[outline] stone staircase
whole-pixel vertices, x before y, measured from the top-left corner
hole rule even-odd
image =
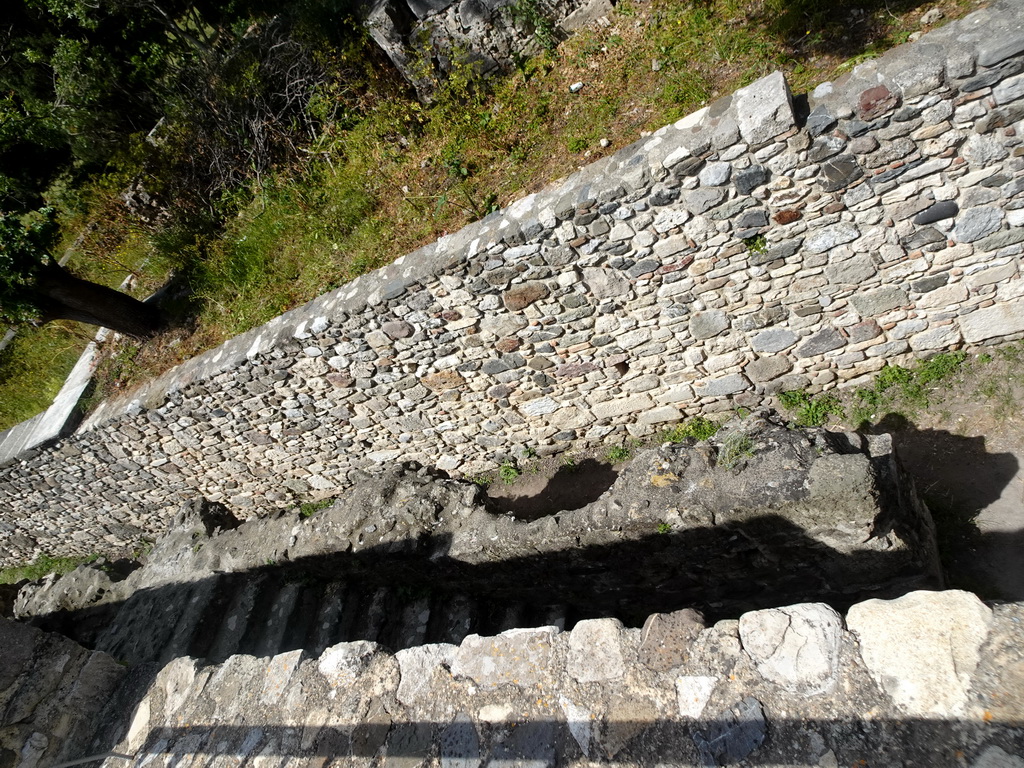
[[[218,663],[237,653],[265,657],[300,649],[316,654],[340,642],[368,641],[396,651],[436,643],[458,644],[471,634],[492,635],[522,627],[552,626],[569,631],[579,620],[612,617],[637,627],[651,614],[693,608],[714,620],[800,600],[824,600],[841,608],[867,596],[892,596],[941,585],[929,516],[895,462],[886,439],[858,448],[841,436],[787,429],[767,413],[734,423],[708,444],[667,446],[641,454],[595,503],[529,522],[493,513],[478,485],[442,478],[422,468],[402,465],[365,480],[314,516],[280,512],[241,523],[219,504],[201,501],[182,507],[173,526],[135,570],[94,564],[21,590],[14,614],[133,665],[188,656]],[[740,466],[720,465],[715,455],[740,439],[752,447]],[[830,509],[826,526],[821,521],[821,508]]]

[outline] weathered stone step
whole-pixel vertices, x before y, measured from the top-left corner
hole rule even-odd
[[[229,607],[207,657],[213,660],[223,660],[239,651],[242,640],[250,626],[251,615],[264,585],[269,579],[268,575],[239,574],[240,587],[235,592]]]

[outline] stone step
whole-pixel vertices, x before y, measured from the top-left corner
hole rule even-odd
[[[284,640],[292,614],[296,607],[302,586],[294,582],[283,582],[277,586],[276,594],[265,594],[262,599],[267,609],[262,615],[262,626],[254,625],[250,640],[253,642],[253,655],[262,656],[273,656],[283,650]]]
[[[207,617],[208,607],[217,591],[219,579],[205,579],[198,582],[189,589],[186,599],[182,601],[182,605],[176,627],[164,646],[159,658],[160,662],[165,664],[183,655],[189,655],[197,634],[202,630],[208,632],[210,627],[202,621]]]
[[[473,600],[464,595],[442,595],[434,598],[434,616],[428,631],[428,642],[435,643],[446,643],[459,644],[467,635],[472,633],[474,624],[477,614],[477,608]]]
[[[243,575],[238,586],[235,590],[229,606],[209,651],[208,659],[212,661],[220,661],[240,651],[243,639],[248,631],[251,618],[261,592],[269,577],[265,575]]]
[[[324,583],[321,595],[321,600],[315,619],[311,628],[308,648],[311,653],[319,654],[328,647],[341,641],[340,633],[343,613],[346,604],[349,599],[345,582],[336,581]]]

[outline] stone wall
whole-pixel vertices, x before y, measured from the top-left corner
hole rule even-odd
[[[583,620],[568,633],[553,626],[514,630],[490,637],[471,635],[459,644],[434,644],[393,652],[369,641],[341,643],[314,654],[296,650],[272,656],[236,655],[216,665],[182,655],[152,671],[137,668],[111,697],[105,715],[93,718],[93,744],[79,741],[76,757],[113,751],[130,759],[107,759],[108,768],[171,764],[323,766],[328,759],[345,765],[414,766],[655,766],[778,765],[835,767],[842,765],[1016,768],[1024,763],[1024,656],[1024,612],[1018,603],[989,607],[967,592],[914,592],[895,600],[858,602],[843,616],[821,603],[807,603],[758,611],[705,628],[687,612],[652,615],[642,629],[627,629],[614,619]],[[0,674],[0,702],[31,693],[32,676],[21,674],[13,686]],[[11,719],[1,710],[0,734]],[[35,768],[23,755],[17,765]],[[14,666],[5,655],[0,670]]]
[[[757,403],[781,390],[856,385],[888,362],[958,347],[1024,336],[1024,282],[1018,266],[1024,243],[1024,5],[1004,0],[855,69],[809,94],[807,116],[799,117],[782,73],[775,73],[500,211],[242,336],[154,381],[133,398],[102,406],[77,435],[0,469],[1,539],[6,564],[44,552],[83,553],[125,546],[143,531],[162,531],[167,506],[198,495],[221,500],[243,515],[258,502],[282,505],[339,491],[362,469],[410,458],[452,473],[476,473],[529,446],[541,455],[647,435],[682,417]]]

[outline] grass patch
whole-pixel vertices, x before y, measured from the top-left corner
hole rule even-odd
[[[87,327],[67,321],[58,321],[39,328],[28,327],[20,329],[7,347],[0,351],[0,430],[5,430],[47,409],[63,385],[67,376],[89,341]]]
[[[509,485],[513,484],[522,473],[518,465],[510,461],[506,461],[499,467],[498,474],[499,478],[504,484]]]
[[[24,580],[35,581],[53,573],[61,575],[68,573],[83,564],[94,562],[99,559],[99,555],[95,555],[80,557],[54,557],[43,555],[28,565],[12,567],[0,570],[0,584],[14,584]]]
[[[614,446],[607,451],[606,456],[607,461],[613,464],[617,464],[627,461],[633,457],[633,448],[624,445],[619,446]]]

